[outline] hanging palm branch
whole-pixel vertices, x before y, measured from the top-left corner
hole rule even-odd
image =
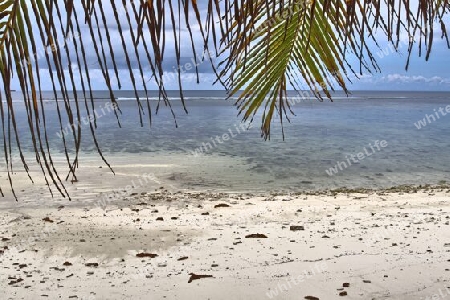
[[[147,0],[132,1],[80,0],[0,0],[0,104],[3,150],[9,181],[12,189],[13,156],[16,152],[22,165],[28,175],[29,169],[22,150],[22,138],[18,131],[17,104],[12,98],[12,78],[18,79],[27,117],[27,124],[36,158],[50,192],[54,186],[62,196],[68,196],[63,181],[75,177],[83,130],[78,122],[83,108],[90,118],[89,129],[99,154],[109,167],[96,138],[96,119],[90,67],[93,62],[88,59],[87,53],[95,55],[95,63],[102,75],[119,127],[121,111],[115,97],[115,88],[121,88],[123,80],[131,80],[142,127],[146,116],[150,125],[152,116],[163,105],[170,109],[176,121],[165,86],[163,61],[169,46],[173,47],[178,67],[188,39],[189,51],[197,61],[199,51],[207,54],[202,58],[210,63],[219,83],[232,95],[238,95],[237,106],[244,120],[252,120],[258,111],[263,111],[261,131],[264,138],[270,138],[272,120],[277,116],[282,123],[291,111],[287,97],[287,89],[309,88],[320,101],[326,97],[332,100],[331,91],[338,87],[347,92],[346,77],[380,70],[368,44],[377,42],[376,34],[383,34],[397,48],[402,34],[409,38],[407,69],[414,47],[429,58],[437,30],[450,48],[446,27],[450,5],[448,0],[223,0],[207,0],[200,5],[196,0]],[[57,113],[69,173],[62,178],[55,168],[48,137],[44,102],[42,72],[47,72],[46,80],[50,81],[56,105]],[[148,71],[159,92],[159,100],[153,109],[149,100]],[[180,96],[185,110],[181,70],[177,68]],[[114,48],[111,28],[117,29],[120,48]],[[74,129],[68,134],[64,134],[63,123],[67,119]],[[147,99],[141,101],[137,91],[142,88]],[[117,62],[118,57],[125,59],[126,65],[121,67]],[[359,66],[349,63],[356,56]],[[121,68],[128,71],[128,78],[124,78]],[[196,42],[197,35],[201,36],[201,43]],[[215,65],[216,57],[222,61]]]

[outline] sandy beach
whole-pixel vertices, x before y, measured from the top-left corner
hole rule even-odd
[[[50,207],[36,207],[30,203],[4,207],[0,213],[0,254],[2,299],[446,299],[450,299],[450,217],[449,186],[369,191],[333,191],[285,195],[281,194],[173,192],[162,189],[152,192],[139,192],[102,207],[94,204],[62,201]]]

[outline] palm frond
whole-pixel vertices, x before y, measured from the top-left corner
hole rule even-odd
[[[132,84],[141,126],[152,123],[152,116],[163,104],[171,111],[176,121],[165,86],[165,62],[169,46],[174,49],[176,64],[180,65],[182,56],[186,51],[196,59],[200,50],[207,54],[203,59],[209,61],[219,83],[233,95],[241,95],[235,104],[245,120],[252,120],[258,111],[263,111],[261,131],[263,137],[270,138],[272,120],[278,116],[283,123],[291,110],[287,97],[287,90],[309,88],[318,99],[331,98],[333,89],[339,87],[348,93],[345,78],[365,72],[378,72],[379,68],[371,50],[371,43],[377,43],[377,34],[384,36],[397,48],[402,35],[409,37],[407,69],[414,47],[429,60],[437,29],[450,48],[446,27],[450,7],[449,0],[348,0],[209,0],[201,4],[196,0],[145,0],[131,1],[83,0],[0,0],[0,108],[4,155],[9,181],[12,189],[13,154],[17,153],[22,166],[29,175],[29,168],[23,152],[24,137],[18,130],[17,110],[19,105],[25,105],[27,126],[32,142],[32,149],[50,192],[55,188],[62,196],[68,196],[63,182],[71,176],[75,178],[84,131],[79,122],[83,109],[93,121],[89,123],[89,130],[99,154],[112,171],[96,139],[97,119],[94,111],[95,103],[92,87],[91,67],[94,63],[101,73],[119,126],[121,111],[114,92],[128,79]],[[49,74],[45,79],[51,86],[57,114],[68,172],[61,178],[55,167],[47,129],[48,111],[45,106],[42,90],[44,82],[41,72]],[[149,93],[148,76],[156,83],[159,94],[158,104],[153,108],[148,98]],[[12,78],[19,80],[23,102],[13,102]],[[178,81],[183,107],[187,111],[184,100],[181,69],[177,68]],[[74,130],[66,135],[63,129],[68,120]],[[114,46],[113,29],[117,31],[119,47]],[[138,91],[141,87],[147,98],[143,101],[139,98]],[[118,57],[125,58],[126,66],[119,66]],[[219,56],[223,62],[216,65],[214,56]],[[350,64],[355,56],[360,67]],[[196,36],[200,35],[202,43],[196,43]],[[126,77],[120,69],[127,71]]]
[[[236,103],[245,120],[252,119],[258,111],[263,108],[261,132],[264,138],[270,138],[271,124],[276,112],[282,123],[290,109],[287,99],[287,90],[289,86],[297,90],[310,89],[315,97],[321,100],[326,97],[332,100],[330,92],[337,86],[349,93],[344,79],[350,76],[381,71],[369,45],[370,42],[377,44],[376,33],[381,31],[397,49],[402,35],[409,36],[408,59],[405,67],[409,67],[409,57],[417,44],[421,56],[423,46],[426,53],[424,58],[428,60],[433,45],[434,29],[438,23],[442,32],[441,38],[445,38],[450,46],[444,20],[450,10],[449,2],[445,0],[433,1],[418,1],[416,8],[410,1],[393,1],[383,0],[361,1],[317,0],[276,0],[272,1],[256,0],[253,1],[234,1],[234,21],[229,24],[227,34],[221,39],[224,43],[225,60],[221,63],[225,66],[220,76],[228,78],[225,82],[232,95],[240,95]],[[355,56],[360,65],[358,69],[350,63]]]

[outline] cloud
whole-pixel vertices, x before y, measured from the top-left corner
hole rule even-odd
[[[381,80],[391,83],[398,83],[402,84],[411,83],[416,83],[435,84],[439,85],[444,84],[450,84],[450,78],[446,78],[438,76],[428,77],[417,75],[414,76],[410,76],[398,74],[390,74],[386,76],[381,78]]]

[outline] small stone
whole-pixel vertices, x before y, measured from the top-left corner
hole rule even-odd
[[[222,203],[222,204],[215,205],[214,208],[221,208],[230,207],[230,205]]]
[[[256,234],[251,234],[244,237],[246,238],[267,238],[267,236],[263,234],[259,234],[260,233]]]
[[[88,267],[97,267],[100,265],[97,263],[86,263],[85,266]]]
[[[304,226],[290,226],[290,231],[302,231],[306,230],[304,228]]]
[[[157,254],[145,253],[140,253],[135,255],[137,256],[135,257],[143,258],[147,257],[154,258],[158,256]]]

